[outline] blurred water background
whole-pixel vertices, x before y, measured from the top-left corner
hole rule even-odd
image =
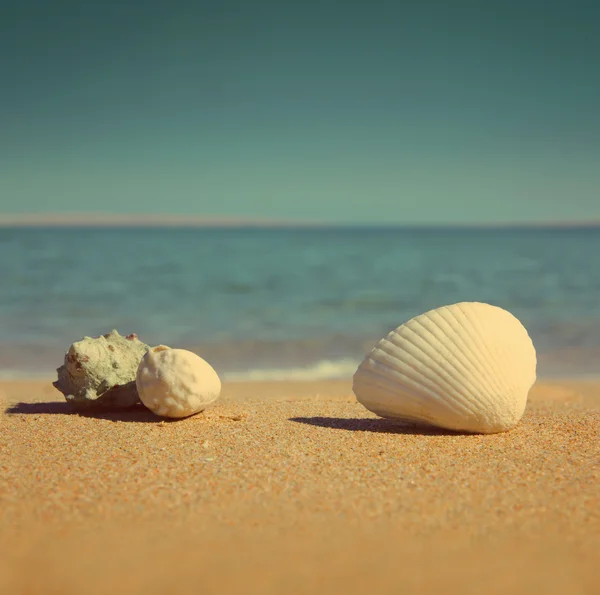
[[[525,324],[539,353],[538,373],[544,377],[600,375],[600,228],[560,229],[442,229],[362,228],[267,229],[197,228],[0,228],[0,374],[4,377],[53,377],[69,345],[85,335],[96,336],[116,328],[122,335],[136,332],[145,343],[190,348],[206,358],[226,379],[349,378],[374,341],[406,320],[429,309],[460,301],[485,301],[508,309]]]

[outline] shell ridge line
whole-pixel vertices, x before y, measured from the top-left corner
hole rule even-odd
[[[440,357],[440,359],[435,358],[431,355],[427,354],[434,368],[428,367],[431,371],[441,377],[445,382],[444,388],[447,395],[451,395],[453,401],[460,405],[466,413],[474,414],[472,407],[474,396],[470,399],[467,397],[468,391],[464,391],[464,386],[455,376],[452,369],[444,365],[445,362],[449,362],[448,358],[443,355],[440,351],[431,347],[435,355]],[[414,333],[421,337],[423,337],[409,326],[406,330]],[[427,330],[425,326],[415,319],[410,322],[416,322],[425,330]],[[431,344],[427,341],[425,341],[427,345]]]
[[[458,304],[455,312],[453,314],[463,325],[468,334],[472,339],[474,344],[480,351],[483,357],[481,359],[486,363],[488,387],[487,392],[483,394],[484,402],[488,404],[490,412],[496,410],[499,402],[506,402],[505,395],[511,390],[510,383],[507,382],[507,377],[506,373],[499,375],[498,370],[501,364],[495,352],[494,346],[497,342],[496,336],[492,346],[485,336],[486,331],[485,318],[485,314],[478,311],[470,318]],[[481,318],[480,314],[484,316],[484,324],[481,326]],[[506,370],[505,368],[499,369]]]
[[[440,383],[436,378],[426,375],[423,371],[418,369],[415,365],[405,360],[401,360],[403,365],[404,370],[395,370],[400,377],[404,377],[434,393],[438,399],[441,399],[441,394],[447,393],[447,388]],[[379,346],[381,351],[393,359],[398,359],[396,355],[392,352],[388,351],[390,342],[387,344]],[[415,357],[405,349],[403,351],[419,361],[426,370],[430,369],[423,361]],[[431,370],[434,375],[436,370]],[[415,344],[410,343],[412,347]]]
[[[409,398],[406,400],[418,407],[422,407],[422,400],[428,396],[427,390],[431,392],[436,392],[432,389],[427,387],[407,374],[395,369],[393,369],[384,363],[368,357],[369,367],[361,366],[357,384],[374,386],[390,394],[394,394],[396,385],[400,384],[404,389],[409,388],[412,392],[403,391]]]
[[[384,418],[405,421],[418,422],[440,427],[435,417],[428,414],[427,408],[423,408],[422,404],[417,403],[417,406],[411,409],[411,414],[404,410],[401,414],[395,413],[390,415],[390,406],[386,399],[380,400],[380,392],[377,391],[374,398],[372,393],[367,409],[379,416]],[[411,394],[404,391],[396,391],[395,396],[401,395],[402,398],[409,396]],[[369,383],[367,386],[372,389],[378,386]]]
[[[469,357],[465,357],[465,361],[461,361],[461,364],[469,374],[476,374],[480,371],[474,362],[479,359],[471,347],[468,341],[466,341],[460,333],[456,332],[455,326],[448,321],[438,309],[430,313],[430,318],[433,320],[435,316],[434,326],[439,329],[446,336],[455,335],[456,342],[460,342],[462,354]]]
[[[443,393],[454,392],[459,393],[459,397],[455,399],[456,403],[462,407],[463,411],[473,413],[469,402],[455,385],[446,379],[434,368],[428,365],[424,359],[414,358],[419,360],[423,367],[432,372],[441,382],[434,383]],[[435,364],[437,363],[430,354],[425,351],[412,340],[406,339],[405,339],[417,350],[424,354],[429,361]],[[422,339],[426,344],[430,345],[421,335],[411,328],[405,325],[406,330]],[[391,342],[397,349],[402,349],[402,347],[392,340]],[[454,379],[447,370],[443,370],[449,375]]]
[[[522,364],[523,359],[521,356],[526,354],[521,350],[517,351],[509,349],[508,342],[504,341],[499,344],[500,354],[504,362],[508,369],[514,368],[526,371]],[[506,312],[508,315],[513,327],[518,328],[523,337],[523,341],[527,340],[527,352],[534,352],[532,353],[527,353],[527,355],[533,355],[537,365],[537,359],[535,351],[535,348],[527,330],[517,317],[515,317],[511,312]],[[518,390],[518,387],[515,382],[516,379],[522,377],[519,375],[514,377],[512,385],[513,390]]]
[[[520,370],[521,367],[518,355],[521,350],[513,348],[511,352],[508,351],[509,342],[504,339],[505,328],[499,340],[495,342],[497,360],[501,365],[502,369],[507,370]],[[509,375],[510,381],[506,383],[506,378],[504,378],[507,387],[511,393],[518,391],[516,380],[520,378],[520,374]],[[507,396],[507,392],[505,389],[505,392],[497,396],[505,402],[509,400]],[[516,319],[510,321],[511,328]],[[512,320],[514,317],[507,312]],[[509,322],[507,321],[507,327]]]
[[[434,357],[438,351],[416,331],[412,327],[404,326],[407,335],[415,335],[425,343],[432,353],[425,350],[415,342],[413,338],[405,337],[403,338],[412,348],[421,353],[424,357],[413,356],[419,363],[423,370],[415,370],[421,373],[426,380],[432,384],[435,390],[437,398],[443,402],[448,409],[454,412],[464,415],[469,415],[473,414],[472,403],[462,392],[456,385],[454,378],[449,373]],[[401,349],[399,345],[394,342],[395,347]],[[414,365],[406,363],[413,369],[415,369]],[[452,398],[448,399],[449,394]]]
[[[500,400],[505,403],[511,401],[507,398],[507,394],[515,392],[514,380],[513,379],[514,375],[510,374],[506,374],[506,370],[511,370],[512,366],[504,367],[508,362],[504,361],[491,351],[489,343],[485,340],[481,333],[480,328],[469,319],[462,308],[462,304],[457,304],[457,308],[462,315],[468,322],[476,335],[480,340],[489,357],[489,361],[496,361],[502,365],[495,368],[501,368],[504,372],[501,378],[497,372],[492,371],[497,387],[497,392],[495,399],[491,400],[492,394],[489,399],[490,404],[494,404],[494,401]],[[497,313],[507,312],[488,303],[489,308],[502,311]],[[496,341],[495,344],[504,342],[502,341]],[[477,318],[479,322],[479,313],[477,313]],[[511,379],[507,382],[507,378]]]
[[[485,343],[482,337],[473,333],[463,320],[458,317],[454,311],[454,307],[458,305],[443,307],[440,315],[451,328],[456,324],[465,331],[470,340],[470,342],[465,339],[464,342],[470,353],[473,362],[479,362],[480,371],[485,372],[486,383],[481,386],[482,390],[491,391],[501,391],[502,387],[495,374],[491,362],[492,358],[488,350],[488,357],[482,357],[483,353],[479,339]],[[445,318],[442,312],[452,318],[453,324]],[[479,355],[475,350],[479,350]],[[461,309],[460,312],[464,314]]]
[[[473,389],[464,385],[461,381],[459,377],[469,377],[471,373],[466,368],[462,362],[457,358],[455,363],[449,359],[446,354],[440,353],[441,359],[441,366],[446,372],[456,383],[451,386],[458,395],[457,399],[460,398],[468,403],[478,399],[477,395],[473,393]],[[427,328],[417,317],[414,322],[435,339],[441,342],[434,332]],[[472,400],[465,399],[464,395],[468,395]],[[466,356],[464,350],[460,349],[462,355]],[[457,361],[463,369],[458,369]]]
[[[375,362],[378,365],[363,370],[358,383],[364,386],[373,386],[393,395],[397,392],[396,385],[400,384],[402,388],[402,392],[406,396],[408,401],[419,409],[423,407],[423,401],[436,393],[432,388],[426,388],[420,383],[412,378],[408,375],[398,371],[393,371],[391,376],[383,371],[390,369],[385,365]]]
[[[357,388],[363,388],[369,390],[369,395],[368,406],[358,398],[359,402],[369,409],[377,408],[381,411],[390,411],[390,400],[395,400],[400,396],[406,404],[406,408],[410,410],[415,416],[428,414],[423,405],[425,399],[419,399],[416,395],[419,391],[409,392],[403,384],[398,390],[398,382],[394,383],[382,376],[368,370],[367,369],[368,379],[362,379]],[[410,415],[405,411],[403,415],[407,417]]]
[[[477,358],[475,353],[471,350],[475,361],[479,359],[481,361],[487,375],[487,380],[489,384],[487,391],[483,390],[478,401],[484,402],[491,406],[495,405],[494,404],[493,396],[490,392],[497,392],[501,394],[502,390],[500,382],[493,370],[490,363],[493,359],[492,355],[487,347],[483,338],[470,322],[467,317],[457,303],[457,308],[469,324],[469,328],[461,319],[457,317],[452,308],[446,306],[443,310],[449,314],[459,326],[461,326],[473,340],[474,345],[483,353],[481,346],[482,342],[488,357]],[[471,329],[476,332],[470,332]],[[492,388],[492,391],[488,389]]]
[[[453,403],[457,408],[449,404],[447,399],[442,396],[449,391],[437,379],[438,374],[435,370],[431,370],[437,378],[429,378],[421,371],[416,368],[412,363],[402,360],[402,363],[411,371],[418,376],[416,377],[407,373],[402,374],[407,378],[429,389],[436,400],[444,404],[448,408],[456,413],[468,413],[472,410],[465,406],[464,403],[457,401]],[[397,360],[396,356],[385,349],[382,344],[380,348],[383,352]],[[423,365],[426,369],[430,370],[429,366]],[[413,342],[409,343],[414,346]],[[418,361],[423,364],[422,360]]]
[[[414,407],[422,410],[424,400],[432,399],[432,392],[435,396],[435,390],[430,387],[426,387],[423,383],[404,372],[392,368],[384,363],[369,357],[368,362],[369,366],[361,365],[357,380],[354,385],[373,386],[389,394],[393,395],[397,393],[396,385],[400,385],[407,402]]]
[[[407,408],[411,409],[413,415],[403,411],[402,416],[395,414],[391,416],[387,414],[379,416],[386,417],[392,417],[396,419],[403,419],[415,421],[420,419],[434,425],[439,425],[435,416],[430,415],[427,408],[424,404],[428,398],[431,398],[431,394],[417,388],[411,392],[412,385],[406,383],[401,385],[401,389],[397,390],[398,379],[393,380],[371,369],[362,370],[361,378],[358,384],[364,388],[371,389],[369,404],[368,409],[376,408],[386,412],[390,410],[389,403],[385,403],[386,399],[397,398],[399,394],[407,404]],[[366,406],[359,398],[359,402]],[[373,392],[375,392],[375,398],[373,398]]]
[[[478,346],[473,336],[461,321],[455,315],[453,311],[454,306],[446,306],[434,311],[436,318],[436,323],[446,334],[450,333],[454,336],[459,338],[465,350],[463,354],[468,355],[467,360],[472,367],[471,374],[475,377],[480,377],[477,386],[478,393],[476,397],[476,402],[485,402],[489,403],[491,398],[489,393],[500,390],[497,384],[497,380],[491,368],[487,358],[481,357],[482,351],[480,348],[478,354],[475,350]],[[461,333],[457,331],[457,326],[465,331],[470,341],[462,337]],[[479,368],[475,363],[479,361]],[[451,321],[446,317],[451,317]]]

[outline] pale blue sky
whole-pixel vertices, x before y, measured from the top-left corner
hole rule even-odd
[[[597,2],[464,2],[303,2],[291,7],[283,2],[131,2],[0,0],[0,212],[108,212],[224,215],[357,223],[452,223],[600,219],[600,41],[597,31],[600,14]]]

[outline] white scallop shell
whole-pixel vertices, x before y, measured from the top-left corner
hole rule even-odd
[[[536,379],[536,352],[527,331],[516,317],[499,307],[477,302],[462,302],[429,311],[408,321],[380,340],[359,366],[353,378],[353,390],[359,402],[381,417],[424,423],[452,430],[480,433],[494,433],[508,430],[518,423],[524,412],[528,394]]]
[[[201,411],[218,398],[221,390],[221,382],[215,370],[204,360],[193,352],[182,349],[172,349],[163,345],[149,349],[140,362],[136,377],[136,386],[142,403],[156,414],[160,416],[175,418],[187,417]]]

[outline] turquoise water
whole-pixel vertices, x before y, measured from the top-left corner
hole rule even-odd
[[[135,331],[146,343],[190,348],[201,354],[226,377],[349,377],[374,341],[407,319],[437,306],[465,300],[485,301],[508,309],[525,324],[538,350],[541,376],[600,374],[600,228],[515,230],[299,229],[14,229],[0,229],[0,373],[6,376],[30,375],[53,376],[69,344],[85,335],[95,336],[115,328],[124,335]]]

